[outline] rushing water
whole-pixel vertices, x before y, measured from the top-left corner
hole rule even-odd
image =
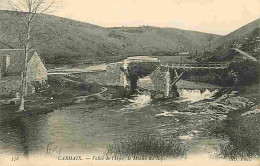
[[[185,133],[187,129],[197,129],[193,125],[189,123],[193,117],[186,117],[187,115],[168,115],[167,111],[181,110],[187,103],[179,103],[174,100],[170,100],[154,103],[149,95],[136,95],[131,100],[93,101],[79,104],[71,106],[46,114],[18,118],[10,116],[5,116],[1,110],[0,117],[0,154],[23,154],[42,155],[46,153],[47,149],[51,145],[52,150],[64,154],[83,154],[104,153],[106,149],[107,144],[117,139],[125,138],[139,134],[145,133],[156,134],[167,137],[171,137]],[[197,101],[210,98],[217,92],[204,91],[206,92],[182,90],[180,92],[182,100],[189,101]],[[201,118],[195,116],[193,123],[199,124]]]
[[[183,89],[178,91],[180,95],[180,96],[185,103],[185,101],[196,102],[201,101],[207,99],[212,99],[213,97],[219,90],[215,90],[212,92],[207,89],[203,92],[199,90],[187,90]]]

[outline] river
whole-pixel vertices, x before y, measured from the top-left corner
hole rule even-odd
[[[52,149],[55,153],[66,154],[80,154],[84,155],[97,154],[102,154],[106,152],[107,145],[115,140],[122,139],[132,136],[146,134],[156,135],[166,137],[172,137],[185,136],[190,134],[194,131],[199,132],[203,131],[202,125],[205,120],[210,120],[211,117],[205,114],[197,114],[193,112],[182,112],[190,103],[199,102],[205,99],[211,99],[215,92],[209,91],[202,92],[198,90],[181,90],[181,99],[171,99],[164,101],[153,101],[149,95],[143,94],[135,96],[130,99],[123,99],[104,101],[96,101],[86,102],[56,110],[50,113],[25,117],[18,117],[7,116],[1,110],[0,123],[0,154],[5,155],[45,155],[48,150]]]

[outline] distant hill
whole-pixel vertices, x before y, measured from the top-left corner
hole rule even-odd
[[[221,36],[198,32],[171,28],[162,28],[146,26],[138,27],[126,27],[106,28],[86,23],[49,15],[39,15],[37,21],[37,26],[33,27],[38,34],[34,34],[34,42],[48,40],[46,42],[36,47],[41,56],[46,63],[72,63],[98,61],[107,61],[108,59],[116,61],[118,59],[133,55],[158,55],[173,54],[180,51],[186,51],[195,52],[195,50],[200,51],[204,46],[208,44],[208,40],[209,34],[213,37],[212,42],[219,40]],[[22,23],[17,12],[0,10],[0,48],[14,48],[21,47],[19,40],[19,32],[21,26],[16,25]],[[53,35],[54,33],[56,38],[49,40]]]
[[[260,59],[260,19],[258,19],[232,32],[227,35],[220,38],[212,42],[212,49],[213,50],[204,52],[203,55],[197,60],[208,61],[217,61],[236,60],[243,58],[240,53],[245,52],[251,56],[252,56],[257,59]],[[234,51],[236,50],[241,50],[239,51]]]
[[[241,40],[245,40],[245,39],[250,37],[256,29],[260,28],[260,18],[256,20],[243,26],[240,28],[232,32],[227,35],[220,38],[212,42],[213,49],[223,45],[227,45],[228,46],[234,43],[235,42],[240,42]]]

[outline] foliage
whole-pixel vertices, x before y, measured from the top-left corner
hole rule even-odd
[[[49,76],[48,80],[47,85],[44,89],[41,90],[43,96],[47,96],[57,98],[72,98],[76,96],[89,94],[90,93],[96,93],[101,91],[101,87],[97,85],[89,83],[81,82],[74,81],[66,78],[65,77],[60,75],[61,76]]]
[[[260,64],[257,62],[252,61],[248,60],[244,60],[242,61],[234,62],[230,64],[224,76],[225,80],[227,85],[249,85],[253,83],[257,83],[259,80],[260,68]]]
[[[215,62],[224,61],[228,61],[232,60],[237,53],[233,50],[230,50],[229,47],[225,48],[224,48],[221,46],[217,48],[216,49],[211,51],[207,51],[203,52],[203,53],[199,58],[198,56],[197,61],[202,62]]]
[[[227,138],[227,142],[225,143],[221,143],[220,146],[220,152],[219,156],[225,158],[225,159],[236,160],[249,160],[254,157],[259,157],[260,153],[260,126],[259,124],[260,116],[247,117],[235,116],[233,114],[233,118],[231,119],[226,120],[222,121],[217,120],[208,122],[207,126],[206,130],[207,129],[209,136],[213,136],[219,138],[220,135],[223,138]]]
[[[253,157],[259,157],[260,153],[260,128],[259,123],[260,117],[258,116],[254,116],[256,117],[251,117],[239,118],[231,121],[231,122],[226,124],[227,131],[224,133],[228,136],[229,140],[228,142],[220,145],[220,149],[221,151],[220,155],[225,158],[233,160],[237,160],[239,159],[244,160],[248,160]]]
[[[157,138],[148,134],[144,135],[146,136],[132,137],[125,139],[127,140],[111,143],[113,144],[108,145],[107,150],[108,154],[111,154],[121,156],[130,156],[151,157],[167,157],[172,158],[183,157],[186,155],[187,149],[180,141],[175,139]]]
[[[243,51],[248,52],[254,52],[255,49],[258,49],[259,51],[260,40],[259,42],[260,32],[260,28],[256,28],[252,33],[252,35],[248,38],[247,38],[246,42],[243,43],[241,48],[242,48]],[[258,55],[257,57],[259,57]]]
[[[220,120],[212,120],[214,121],[209,121],[206,125],[207,132],[209,133],[206,133],[210,136],[214,137],[219,138],[219,136],[224,137],[224,134],[226,130],[225,126],[226,127],[224,122]]]
[[[229,67],[224,70],[216,71],[211,71],[207,70],[201,71],[202,70],[196,71],[190,71],[186,72],[183,76],[184,79],[191,79],[192,77],[192,81],[210,83],[210,84],[214,84],[222,86],[242,86],[254,84],[254,83],[258,83],[260,78],[260,64],[257,62],[252,61],[248,60],[242,60],[240,61],[235,61],[230,64]]]

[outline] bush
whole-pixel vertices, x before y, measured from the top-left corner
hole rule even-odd
[[[242,118],[235,120],[225,126],[227,127],[226,131],[226,135],[228,136],[229,140],[228,142],[220,145],[220,151],[221,149],[220,155],[225,158],[233,160],[237,160],[239,159],[244,160],[248,160],[253,157],[259,157],[260,155],[260,126],[259,124],[260,116],[255,116],[257,117]]]
[[[214,121],[209,121],[206,125],[207,132],[208,136],[210,136],[218,138],[220,135],[223,139],[224,138],[226,129],[225,123],[221,120],[212,120]]]
[[[252,61],[248,60],[244,60],[242,61],[234,62],[230,64],[225,75],[227,85],[249,85],[253,83],[257,83],[259,81],[260,67],[259,63],[257,62]]]
[[[183,157],[186,155],[187,149],[180,141],[180,140],[175,139],[157,138],[148,134],[142,137],[131,137],[123,141],[115,142],[109,145],[108,144],[107,150],[108,154],[111,154],[121,156],[128,156],[135,157],[133,156],[146,157],[163,157],[174,158]]]

